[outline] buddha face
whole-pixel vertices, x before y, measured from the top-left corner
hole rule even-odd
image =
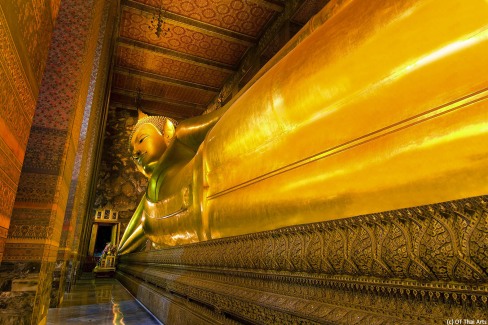
[[[165,151],[167,146],[164,140],[163,134],[159,131],[157,127],[149,123],[141,125],[134,133],[131,140],[130,147],[132,157],[137,166],[138,170],[147,177],[150,177],[154,168],[162,155]]]

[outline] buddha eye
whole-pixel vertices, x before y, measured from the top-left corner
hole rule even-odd
[[[141,144],[145,139],[146,138],[149,136],[145,135],[141,137],[139,141],[139,144]]]

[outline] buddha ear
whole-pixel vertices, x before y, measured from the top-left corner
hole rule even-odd
[[[138,120],[142,120],[144,118],[149,116],[143,112],[142,111],[138,109]]]
[[[174,123],[168,118],[166,118],[164,124],[164,130],[163,128],[164,134],[164,140],[167,145],[168,145],[175,134],[175,128],[176,130]]]

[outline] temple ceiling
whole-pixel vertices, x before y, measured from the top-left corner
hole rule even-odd
[[[110,103],[112,107],[135,109],[137,93],[140,93],[140,105],[148,114],[159,114],[181,119],[202,114],[212,101],[216,100],[228,79],[237,72],[246,54],[251,48],[255,47],[266,30],[285,10],[287,3],[283,0],[198,0],[194,1],[180,0],[122,0],[118,35],[116,43]],[[271,58],[312,16],[326,4],[328,0],[299,0],[288,22],[286,32],[279,29],[261,54],[261,65]],[[160,36],[156,36],[155,27],[160,7],[164,22]]]

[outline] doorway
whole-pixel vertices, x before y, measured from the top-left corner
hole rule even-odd
[[[108,243],[114,243],[112,240],[113,229],[115,225],[113,224],[106,224],[100,223],[98,229],[96,236],[96,238],[93,255],[94,257],[98,258],[101,256],[102,252]]]
[[[117,221],[117,217],[113,220],[106,221],[102,219],[103,221],[93,223],[92,228],[91,236],[89,246],[86,258],[84,263],[83,270],[85,272],[91,272],[96,266],[98,261],[101,256],[103,251],[107,244],[107,243],[111,243],[117,247],[119,240],[120,222],[112,222]]]

